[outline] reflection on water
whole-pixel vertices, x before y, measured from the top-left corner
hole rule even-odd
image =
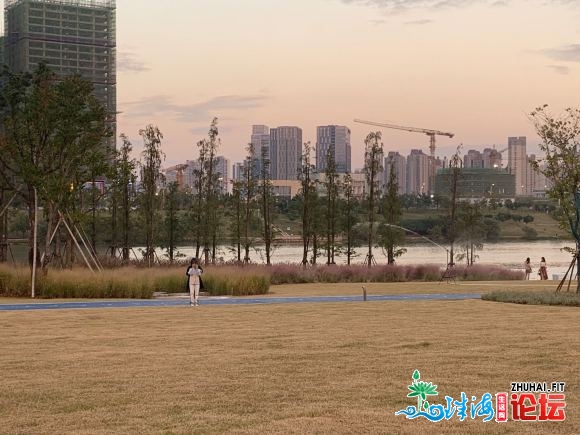
[[[509,242],[490,244],[485,244],[483,249],[476,252],[476,264],[501,265],[511,269],[523,268],[523,264],[526,258],[530,257],[534,271],[532,278],[536,280],[538,266],[542,256],[546,258],[549,276],[551,279],[553,274],[565,274],[571,261],[572,255],[561,249],[567,246],[573,248],[574,242],[552,241],[530,241],[526,242]],[[397,264],[402,265],[431,264],[438,264],[444,267],[447,262],[447,253],[445,249],[428,244],[416,244],[407,246],[407,253],[397,259]],[[296,245],[292,246],[281,246],[274,249],[272,256],[272,263],[299,263],[302,258],[302,246]],[[253,263],[265,263],[265,255],[263,247],[258,247],[249,253]],[[351,260],[352,264],[363,264],[368,248],[361,247],[356,249],[358,256]],[[222,257],[224,261],[232,260],[236,257],[227,247],[220,247],[218,257]],[[379,249],[374,249],[373,254],[378,264],[387,264],[386,253]],[[187,247],[181,247],[178,252],[192,257],[194,250]],[[340,256],[336,258],[337,264],[346,264],[346,256]],[[325,256],[319,258],[318,262],[324,264],[326,260]]]

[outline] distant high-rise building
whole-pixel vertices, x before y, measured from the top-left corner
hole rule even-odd
[[[107,110],[114,134],[108,144],[111,148],[115,147],[116,133],[116,25],[115,0],[5,0],[4,21],[4,62],[15,72],[33,71],[39,63],[44,63],[58,75],[65,76],[78,73],[83,78],[93,84],[95,95]]]
[[[271,175],[272,179],[287,180],[293,180],[298,179],[298,176],[302,151],[302,129],[292,126],[283,126],[270,129],[270,147]]]
[[[197,192],[197,183],[198,185],[197,177],[198,179],[196,172],[200,170],[201,166],[198,160],[187,160],[185,164],[187,166],[184,170],[184,185],[193,191]]]
[[[398,194],[401,195],[407,193],[407,162],[405,157],[398,152],[390,151],[384,161],[384,180],[383,184],[386,186],[390,177],[392,167],[395,173],[396,178],[398,186]]]
[[[482,168],[484,167],[484,161],[483,156],[480,151],[474,150],[469,150],[467,154],[464,156],[463,163],[463,167],[467,169]]]
[[[316,157],[316,168],[318,172],[326,172],[327,158],[327,154],[329,150],[333,151],[336,169],[336,172],[341,173],[351,172],[351,157],[350,130],[347,126],[330,125],[326,126],[317,126]]]
[[[495,168],[462,168],[461,174],[457,180],[457,186],[456,194],[458,198],[467,198],[471,199],[486,198],[513,198],[515,192],[514,175],[510,173],[507,169]],[[452,168],[448,167],[439,171],[436,176],[435,192],[437,195],[450,196],[452,188],[452,181],[454,177]]]
[[[414,194],[429,194],[429,162],[430,157],[421,150],[413,149],[407,158],[407,193]]]
[[[270,130],[268,126],[262,125],[253,125],[252,128],[251,142],[254,147],[254,164],[255,176],[258,177],[264,164],[264,159],[270,161]]]
[[[195,160],[187,160],[185,164],[177,166],[183,166],[182,173],[183,185],[196,193],[199,186],[199,174],[201,170],[201,165],[199,159]],[[230,171],[230,160],[222,156],[215,156],[214,173],[218,181],[222,192],[227,192],[229,183],[232,178]]]
[[[215,173],[217,177],[219,184],[221,192],[224,193],[228,191],[229,181],[231,177],[230,170],[230,160],[222,156],[217,156],[215,166]]]
[[[498,169],[502,167],[502,156],[500,152],[494,148],[485,148],[483,151],[483,168],[488,169]]]
[[[526,137],[508,137],[508,166],[510,173],[515,174],[515,192],[516,196],[526,195],[526,187],[527,179],[526,181],[527,168],[529,165],[526,150]]]
[[[244,173],[244,167],[243,163],[239,162],[238,162],[233,165],[233,171],[232,175],[234,176],[231,178],[235,181],[240,181],[244,179],[243,175]]]
[[[532,165],[532,162],[536,161],[538,157],[534,154],[528,155],[528,161],[526,183],[525,196],[544,197],[547,191],[552,187],[552,183],[547,179],[545,175],[540,172],[541,170],[545,170],[546,166],[546,162],[542,160],[539,164],[540,171],[536,171]]]

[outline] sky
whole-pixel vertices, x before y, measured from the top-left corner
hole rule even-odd
[[[219,117],[220,154],[234,162],[243,160],[253,124],[300,126],[304,141],[316,142],[316,125],[343,124],[351,128],[353,170],[362,166],[365,136],[372,131],[382,130],[385,152],[396,150],[405,155],[414,147],[428,152],[429,138],[423,134],[373,127],[352,122],[356,118],[455,133],[454,139],[438,135],[436,155],[451,155],[460,143],[465,151],[493,145],[504,149],[508,136],[528,136],[528,154],[536,152],[538,140],[527,114],[539,105],[548,104],[555,115],[567,107],[580,107],[580,0],[155,0],[117,0],[118,106],[118,132],[129,135],[137,157],[143,146],[138,130],[152,123],[165,135],[162,144],[167,166],[197,158],[196,142],[206,137],[212,117]]]

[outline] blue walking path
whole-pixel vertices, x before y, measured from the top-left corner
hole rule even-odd
[[[161,298],[148,300],[118,300],[75,302],[42,303],[0,304],[0,311],[16,311],[39,310],[109,308],[164,307],[189,306],[189,298]],[[230,297],[208,297],[200,298],[200,305],[238,305],[300,303],[345,302],[362,302],[364,297],[360,296],[323,296],[301,297],[246,297],[242,298]],[[411,294],[389,295],[367,295],[367,301],[437,300],[456,300],[481,299],[481,294],[470,293],[466,294]]]

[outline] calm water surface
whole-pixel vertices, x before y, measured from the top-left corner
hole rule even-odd
[[[541,257],[545,257],[548,265],[548,273],[551,280],[553,274],[564,274],[568,268],[572,258],[571,254],[562,250],[565,246],[574,247],[573,242],[553,241],[524,241],[516,242],[489,243],[484,245],[483,249],[476,252],[476,264],[501,265],[508,268],[517,269],[523,269],[523,264],[526,258],[530,257],[534,270],[533,279],[538,279],[537,271]],[[406,247],[408,252],[396,260],[398,265],[435,264],[443,266],[447,263],[447,255],[446,246],[437,246],[430,244],[414,244]],[[302,258],[302,246],[281,246],[274,249],[272,256],[272,263],[299,263]],[[251,260],[256,263],[265,263],[265,255],[263,247],[257,247],[258,249],[249,251]],[[358,256],[350,261],[354,264],[363,264],[368,248],[361,247],[356,249]],[[385,253],[380,249],[374,249],[373,254],[378,264],[386,264],[387,260]],[[225,261],[234,259],[235,255],[227,248],[221,246],[218,257],[222,257]],[[195,251],[190,247],[180,247],[179,252],[187,256],[192,256]],[[337,257],[335,261],[339,264],[346,264],[346,257]],[[327,257],[319,258],[319,263],[324,264]]]

